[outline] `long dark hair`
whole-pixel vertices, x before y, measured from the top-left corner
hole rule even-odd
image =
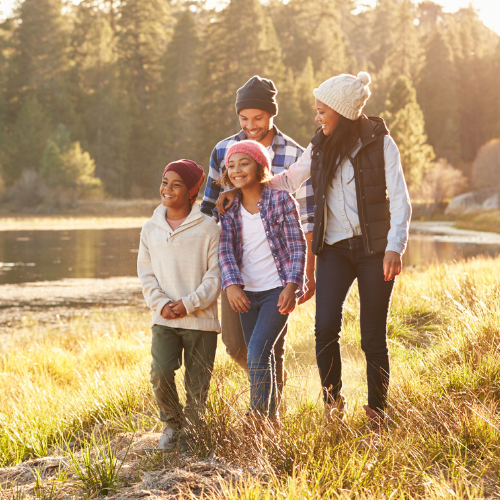
[[[321,149],[324,155],[324,162],[323,167],[326,171],[327,175],[327,183],[331,183],[338,167],[347,156],[351,153],[359,138],[358,120],[351,120],[340,114],[338,122],[332,134],[324,137],[323,141],[313,147],[313,155],[317,149]]]

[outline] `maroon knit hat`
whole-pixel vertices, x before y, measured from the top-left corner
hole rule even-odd
[[[259,143],[255,141],[251,140],[244,140],[236,143],[231,146],[227,151],[225,157],[225,161],[226,169],[230,158],[233,154],[238,153],[243,153],[247,154],[253,158],[256,162],[262,165],[265,169],[270,170],[271,166],[271,160],[268,152],[266,148]]]
[[[199,191],[205,179],[205,174],[203,168],[193,161],[186,159],[182,159],[177,161],[169,163],[164,169],[163,178],[168,171],[174,171],[179,175],[187,186],[191,201],[191,204],[195,202]]]

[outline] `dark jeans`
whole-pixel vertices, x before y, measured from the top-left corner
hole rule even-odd
[[[316,344],[316,353],[325,403],[329,404],[339,400],[342,386],[341,375],[341,358],[339,342],[343,316],[343,304],[355,279],[357,278],[360,302],[361,347],[365,354],[367,363],[368,404],[373,410],[382,411],[386,409],[390,370],[387,343],[387,320],[394,280],[385,282],[383,272],[383,254],[365,255],[361,237],[355,237],[329,245],[325,245],[321,254],[317,257],[316,320],[315,330]]]
[[[160,411],[160,419],[172,427],[197,426],[202,422],[215,358],[217,343],[217,332],[175,328],[162,325],[154,325],[152,329],[152,346],[151,381],[156,401]],[[180,403],[175,380],[175,372],[181,367],[184,354],[186,402],[184,409]]]
[[[250,410],[258,412],[263,415],[277,415],[278,409],[278,392],[276,372],[275,346],[278,340],[283,334],[289,315],[281,315],[277,306],[278,300],[283,288],[279,287],[274,289],[260,292],[245,292],[250,302],[250,307],[248,312],[240,314],[242,328],[248,352],[247,359],[250,375],[251,390],[250,399]]]

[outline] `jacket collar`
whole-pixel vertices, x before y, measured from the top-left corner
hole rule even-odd
[[[358,120],[358,128],[361,141],[361,149],[375,140],[380,135],[389,135],[389,131],[383,119],[378,117],[368,117],[362,113]],[[326,139],[326,137],[321,129],[319,130],[310,141],[315,146],[321,145]]]
[[[262,206],[267,206],[270,204],[271,192],[271,188],[269,188],[267,184],[264,184],[263,191],[260,199],[258,203],[259,209],[261,205]],[[238,192],[233,203],[232,212],[234,214],[238,213],[241,202],[241,191]]]
[[[196,201],[192,206],[190,213],[184,222],[177,228],[175,232],[180,232],[190,227],[199,223],[203,220],[203,216],[201,212],[199,204]],[[153,223],[170,234],[174,232],[166,220],[167,208],[161,204],[155,209],[155,210],[151,219]]]

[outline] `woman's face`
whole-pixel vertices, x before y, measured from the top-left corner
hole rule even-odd
[[[322,128],[324,135],[328,136],[334,131],[338,123],[340,117],[339,113],[338,113],[328,106],[317,99],[315,99],[315,104],[317,112],[315,119]]]

